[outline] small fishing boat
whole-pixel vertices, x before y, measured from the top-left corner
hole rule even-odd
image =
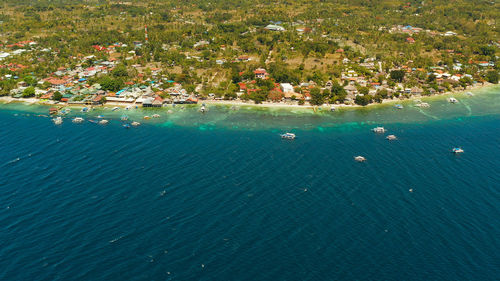
[[[453,153],[458,154],[462,153],[465,151],[461,148],[453,148],[452,151]]]
[[[172,110],[168,110],[167,112],[168,114],[172,114],[174,112]]]
[[[131,106],[126,106],[125,110],[130,110],[131,108]]]
[[[475,95],[471,92],[466,92],[466,95],[469,96],[473,96]]]
[[[207,110],[205,106],[203,105],[202,105],[199,111],[202,113],[205,113]]]
[[[158,118],[161,116],[159,114],[155,114],[151,116],[154,118]]]
[[[53,107],[49,109],[49,113],[50,115],[54,115],[58,113],[58,109],[54,107]]]
[[[147,120],[152,118],[149,116],[145,116],[144,115],[143,119]]]
[[[289,132],[282,134],[280,135],[282,139],[287,139],[292,140],[296,138],[296,135],[292,133],[287,133]]]
[[[89,111],[90,110],[86,107],[85,107],[81,109],[81,112],[85,112],[84,113]]]
[[[394,135],[389,135],[385,138],[388,140],[397,140],[397,137]]]
[[[127,129],[131,128],[130,127],[130,124],[123,124],[123,127]]]
[[[398,109],[403,109],[404,108],[403,105],[399,104],[396,104],[394,107]]]
[[[141,123],[135,121],[130,124],[133,126],[139,126],[140,124]]]
[[[128,120],[128,116],[124,115],[123,116],[122,115],[120,119],[122,120],[120,121],[127,121]]]
[[[94,124],[98,124],[99,122],[95,120],[88,120],[89,122]]]
[[[422,108],[427,108],[431,106],[427,103],[425,102],[421,102],[423,103],[419,103],[414,106]]]
[[[74,123],[81,123],[85,120],[84,119],[80,117],[76,117],[71,121]]]
[[[330,111],[333,112],[337,109],[333,106],[331,106]]]
[[[97,118],[99,119],[103,119],[105,117],[102,115],[98,115]]]
[[[376,133],[385,133],[386,131],[387,130],[383,127],[375,127],[377,128],[373,128],[372,131]]]
[[[104,125],[109,123],[109,121],[104,119],[102,120],[101,121],[100,119],[99,124]]]
[[[354,160],[358,162],[365,162],[366,160],[366,158],[362,156],[358,156],[354,157]]]
[[[454,103],[452,104],[457,103],[458,103],[458,100],[456,98],[452,97],[450,97],[449,99],[448,97],[448,102],[450,103]]]
[[[119,107],[113,107],[112,110],[113,111],[119,110]]]
[[[63,123],[63,119],[59,116],[51,120],[54,122],[54,124],[59,125]]]

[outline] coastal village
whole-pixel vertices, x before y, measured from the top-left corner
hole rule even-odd
[[[192,16],[176,13],[167,21],[179,24],[185,29],[182,40],[162,41],[156,36],[162,32],[156,27],[142,26],[136,29],[134,39],[121,34],[127,41],[94,40],[87,48],[70,49],[37,36],[20,41],[5,35],[0,38],[0,95],[4,101],[27,100],[46,104],[99,106],[106,104],[119,106],[160,107],[171,104],[224,103],[307,106],[358,106],[466,90],[499,81],[498,55],[499,41],[490,41],[465,51],[457,47],[465,35],[456,30],[434,30],[403,24],[379,26],[376,32],[397,41],[399,51],[392,51],[391,56],[384,56],[379,52],[367,50],[360,41],[343,39],[329,30],[344,24],[337,18],[296,19],[290,22],[276,20],[245,26],[230,22],[230,15],[216,14],[203,23],[195,22]],[[127,11],[131,5],[116,5],[121,8],[120,19],[131,19]],[[423,48],[429,54],[421,57],[411,52]],[[238,40],[228,43],[227,34],[239,36]],[[206,30],[192,34],[193,25]],[[406,4],[402,11],[412,8]],[[90,11],[96,10],[91,7],[83,6]],[[433,41],[442,43],[431,45]]]

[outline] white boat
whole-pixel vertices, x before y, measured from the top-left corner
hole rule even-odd
[[[140,124],[141,123],[135,121],[130,124],[133,126],[139,126]]]
[[[376,133],[385,133],[386,131],[387,130],[383,127],[375,127],[377,128],[373,128],[372,131]]]
[[[126,106],[125,110],[130,110],[131,108],[130,104],[129,106]]]
[[[54,124],[59,125],[63,123],[63,119],[59,116],[51,120],[54,122]]]
[[[452,97],[450,97],[449,99],[448,97],[448,102],[453,103],[458,103],[458,100],[456,98]]]
[[[87,112],[90,110],[86,107],[85,107],[81,109],[81,112]]]
[[[466,95],[469,96],[473,96],[475,95],[471,92],[466,92]]]
[[[362,156],[358,156],[354,157],[354,160],[358,162],[365,162],[366,160],[366,158]]]
[[[404,108],[403,105],[399,104],[396,104],[394,107],[398,109],[403,109]]]
[[[292,140],[296,138],[296,135],[292,133],[285,133],[280,135],[282,139],[288,139]]]
[[[199,111],[203,113],[205,113],[207,110],[205,106],[206,105],[202,105]]]
[[[85,120],[84,119],[80,117],[76,117],[71,121],[74,123],[81,123]]]
[[[385,138],[388,140],[397,140],[397,137],[394,135],[389,135]]]
[[[128,120],[128,116],[124,115],[121,117],[121,121],[127,121]]]
[[[101,121],[100,119],[99,124],[105,125],[106,123],[107,125],[109,121],[104,119],[102,120]]]
[[[331,106],[330,111],[334,112],[336,109],[334,106]]]
[[[154,118],[158,118],[161,116],[159,114],[155,114],[151,116]]]
[[[425,102],[421,102],[423,103],[419,103],[414,106],[422,108],[427,108],[431,106],[427,103]]]
[[[465,151],[461,148],[454,148],[452,149],[453,153],[457,154],[462,153]]]
[[[113,107],[112,110],[113,111],[119,110],[119,107]]]

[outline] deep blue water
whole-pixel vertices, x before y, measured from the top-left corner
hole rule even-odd
[[[293,141],[282,141],[276,129],[248,130],[217,129],[204,131],[196,127],[165,127],[149,124],[125,131],[116,120],[105,126],[88,123],[78,125],[66,122],[61,126],[54,126],[49,119],[30,116],[15,116],[9,111],[0,111],[0,280],[499,280],[500,273],[500,116],[496,115],[427,122],[423,124],[389,124],[385,126],[400,139],[392,143],[369,131],[372,126],[340,127],[326,131],[312,130],[295,130],[299,137]],[[453,146],[462,146],[466,152],[456,157],[450,151]],[[369,160],[361,164],[352,160],[355,155],[363,155]]]

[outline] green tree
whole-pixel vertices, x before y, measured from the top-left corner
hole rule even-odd
[[[402,70],[394,70],[390,72],[390,76],[394,81],[401,82],[403,81],[405,74],[406,73]]]
[[[497,71],[495,70],[491,70],[490,72],[489,70],[486,76],[487,81],[494,84],[498,84],[499,80],[499,75]]]
[[[35,95],[35,88],[31,86],[27,88],[23,91],[22,97],[25,98],[34,97]]]
[[[310,104],[312,105],[316,105],[318,106],[323,104],[324,103],[325,97],[321,92],[319,88],[314,88],[310,90],[311,97]]]
[[[365,96],[358,95],[355,99],[355,103],[359,105],[365,106],[371,103],[372,101],[372,97],[369,95],[363,95]]]
[[[60,101],[62,99],[63,95],[58,91],[57,91],[53,94],[52,98],[53,100]]]

